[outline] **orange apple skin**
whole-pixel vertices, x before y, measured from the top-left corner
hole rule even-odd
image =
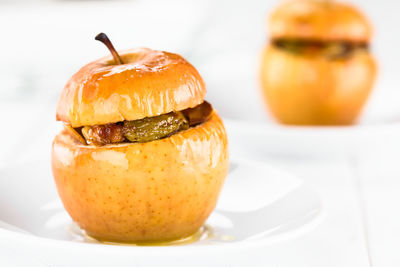
[[[66,209],[74,221],[91,236],[100,240],[122,242],[154,242],[178,239],[194,234],[203,224],[214,208],[228,171],[229,163],[227,136],[222,122],[218,115],[214,112],[211,118],[202,124],[164,139],[143,143],[128,143],[98,147],[83,145],[76,141],[66,130],[55,137],[52,147],[52,168],[59,195]]]
[[[269,110],[276,119],[283,124],[306,125],[349,125],[355,123],[362,110],[372,89],[376,73],[376,64],[374,59],[367,51],[360,51],[345,59],[329,59],[319,56],[308,56],[291,53],[269,45],[263,51],[260,76],[262,93]]]

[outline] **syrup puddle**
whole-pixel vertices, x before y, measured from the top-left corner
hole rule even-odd
[[[131,243],[127,242],[122,243],[118,242],[102,241],[94,238],[86,234],[84,230],[80,229],[78,225],[73,223],[66,229],[72,237],[74,241],[86,243],[103,244],[107,245],[126,246],[173,246],[186,245],[201,241],[214,239],[215,236],[213,228],[211,226],[207,225],[202,226],[197,232],[190,236],[175,240],[168,241],[150,242]]]

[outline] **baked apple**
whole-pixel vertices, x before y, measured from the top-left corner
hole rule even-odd
[[[214,208],[228,171],[229,160],[227,138],[223,123],[217,113],[208,102],[204,101],[206,90],[203,80],[195,68],[179,55],[145,48],[137,48],[117,53],[105,35],[101,34],[98,38],[107,44],[113,53],[113,57],[108,56],[89,63],[72,76],[62,91],[57,108],[57,119],[65,124],[64,130],[55,137],[52,147],[52,169],[59,195],[67,211],[75,222],[91,236],[101,241],[130,242],[154,242],[174,240],[192,235],[201,227]]]
[[[331,1],[305,0],[295,0],[284,3],[273,12],[268,21],[270,41],[263,51],[260,74],[262,93],[272,115],[280,122],[285,124],[306,125],[346,125],[353,124],[358,117],[370,94],[375,79],[376,67],[374,59],[369,51],[369,44],[371,37],[371,26],[365,17],[356,9],[348,5]]]

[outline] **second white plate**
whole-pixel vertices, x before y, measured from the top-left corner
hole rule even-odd
[[[224,121],[228,134],[232,154],[240,155],[259,160],[274,156],[317,157],[338,157],[353,156],[362,153],[367,153],[376,149],[382,149],[387,144],[398,140],[398,136],[400,136],[400,123],[367,123],[350,126],[289,126],[273,123],[251,122],[236,120],[224,119]]]

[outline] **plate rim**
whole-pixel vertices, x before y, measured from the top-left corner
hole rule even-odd
[[[30,234],[21,233],[0,227],[0,244],[7,241],[11,241],[17,244],[27,243],[31,246],[40,246],[45,247],[52,246],[63,250],[68,249],[69,251],[76,250],[81,253],[89,253],[87,252],[114,254],[124,254],[128,251],[131,256],[147,256],[155,253],[159,256],[170,256],[175,253],[179,254],[186,252],[192,255],[208,253],[217,253],[228,250],[235,251],[239,250],[241,251],[263,246],[268,246],[294,239],[311,231],[319,225],[323,221],[326,216],[326,210],[323,198],[311,187],[305,184],[303,180],[287,171],[281,169],[261,161],[240,157],[234,156],[230,158],[230,162],[243,162],[246,164],[262,166],[282,175],[286,175],[292,179],[302,181],[296,188],[304,187],[304,190],[308,190],[313,193],[318,201],[319,206],[317,211],[310,220],[299,226],[286,232],[278,234],[277,236],[270,236],[263,238],[248,239],[232,243],[226,242],[219,244],[193,246],[189,245],[164,246],[107,245],[99,243],[92,243],[76,242],[65,240],[54,239]],[[6,170],[19,165],[14,163],[12,167],[8,167],[1,170],[0,174],[8,171]],[[44,160],[34,160],[31,163]]]
[[[319,134],[323,133],[330,134],[359,134],[360,132],[371,131],[379,131],[396,130],[400,131],[400,122],[385,123],[379,124],[363,124],[357,123],[353,125],[345,125],[341,126],[329,125],[323,126],[301,125],[289,125],[281,124],[277,122],[259,121],[251,121],[238,119],[234,119],[226,117],[222,117],[224,123],[226,123],[228,127],[231,126],[235,127],[235,131],[246,132],[249,131],[245,129],[259,129],[271,131],[275,131],[285,132],[285,134],[295,134],[304,133]],[[241,125],[248,126],[246,127],[238,127]]]

